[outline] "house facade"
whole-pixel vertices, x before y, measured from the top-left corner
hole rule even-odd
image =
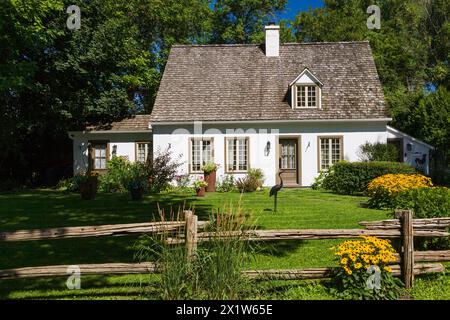
[[[251,168],[263,169],[266,186],[276,184],[280,170],[286,186],[310,186],[321,170],[326,170],[334,163],[341,160],[358,161],[358,147],[367,142],[393,143],[403,147],[399,161],[409,161],[404,152],[410,149],[412,164],[417,164],[412,151],[413,145],[422,154],[419,161],[424,168],[428,166],[429,152],[432,147],[402,133],[386,125],[390,120],[371,50],[368,42],[309,43],[279,44],[279,26],[266,26],[266,40],[264,45],[189,45],[173,46],[168,59],[153,110],[151,115],[141,115],[104,127],[69,133],[74,142],[74,173],[84,173],[90,160],[94,170],[106,170],[106,161],[114,155],[127,157],[130,161],[143,161],[170,147],[174,155],[182,155],[183,162],[179,174],[195,176],[202,175],[201,166],[209,162],[219,163],[218,178],[231,174],[240,178]]]

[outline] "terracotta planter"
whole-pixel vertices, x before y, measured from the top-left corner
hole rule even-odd
[[[216,190],[216,171],[215,171],[208,173],[204,173],[204,182],[205,180],[208,184],[208,186],[206,188],[206,192],[215,192]]]
[[[196,189],[197,195],[199,197],[204,197],[205,195],[205,187],[201,187],[203,188]]]
[[[80,189],[81,198],[84,200],[90,200],[95,199],[97,193],[98,183],[98,178],[95,176],[91,176],[87,181],[81,182],[79,187]]]
[[[144,192],[144,189],[142,188],[137,188],[133,189],[130,189],[131,198],[134,200],[142,200]]]

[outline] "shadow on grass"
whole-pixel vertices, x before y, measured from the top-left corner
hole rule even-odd
[[[136,276],[134,280],[125,281],[122,283],[111,283],[107,276],[86,276],[81,278],[81,286],[80,290],[68,290],[66,286],[67,277],[62,277],[23,279],[3,280],[0,292],[0,299],[5,299],[16,298],[15,292],[20,290],[19,299],[71,299],[75,298],[84,299],[89,299],[115,297],[120,297],[136,299],[143,298],[147,298],[158,299],[158,294],[157,282],[152,281],[146,281],[141,286]]]
[[[256,246],[258,254],[269,255],[277,257],[282,257],[289,256],[291,253],[296,251],[305,244],[305,240],[286,240],[282,241],[278,240],[270,241],[258,242]]]

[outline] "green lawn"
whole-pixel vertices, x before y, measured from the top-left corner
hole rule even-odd
[[[244,211],[251,214],[258,228],[273,229],[298,228],[358,228],[358,221],[387,219],[387,212],[364,208],[359,205],[367,198],[356,196],[343,196],[307,189],[284,189],[279,193],[277,214],[272,211],[273,199],[268,197],[268,190],[241,195],[237,193],[210,193],[204,198],[198,198],[188,193],[174,192],[148,196],[141,202],[130,201],[128,194],[99,194],[95,201],[81,201],[79,195],[50,190],[37,190],[0,195],[0,221],[1,231],[53,227],[129,223],[151,221],[158,215],[157,209],[158,205],[167,212],[181,208],[193,208],[201,220],[205,220],[213,210],[232,204],[236,206],[240,202]],[[136,236],[40,241],[0,243],[0,269],[44,265],[119,262],[135,262],[133,258]],[[0,298],[81,298],[96,299],[149,297],[148,293],[144,295],[139,283],[143,278],[148,282],[148,276],[132,275],[126,276],[82,276],[82,290],[73,291],[65,290],[65,278],[18,279],[0,281]],[[333,266],[334,262],[329,248],[340,240],[318,240],[314,241],[292,241],[267,243],[259,252],[248,268],[297,268]],[[287,281],[260,285],[269,287],[266,298],[311,299],[330,298],[323,287],[312,282]],[[427,288],[430,282],[437,285],[426,297],[417,295],[421,298],[432,297],[445,297],[445,287],[449,285],[448,276],[444,280],[424,279],[420,284]],[[151,280],[157,282],[157,276],[150,276]]]

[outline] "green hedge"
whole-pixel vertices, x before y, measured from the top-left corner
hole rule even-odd
[[[407,174],[412,173],[416,173],[415,169],[407,164],[396,162],[351,162],[341,161],[333,165],[328,173],[321,183],[322,188],[341,194],[350,194],[364,192],[366,189],[369,182],[375,178],[387,174],[391,174],[402,173]]]
[[[397,194],[394,200],[394,207],[397,209],[408,209],[414,211],[414,218],[422,219],[423,218],[431,218],[450,217],[450,189],[445,187],[435,187],[431,188],[417,188],[401,192]],[[420,238],[415,241],[418,248],[425,250],[441,250],[450,248],[450,237],[441,237],[439,238]]]
[[[450,189],[443,187],[436,187],[432,188],[417,188],[401,192],[394,198],[395,209],[406,209],[413,210],[415,218],[427,218],[450,217]]]

